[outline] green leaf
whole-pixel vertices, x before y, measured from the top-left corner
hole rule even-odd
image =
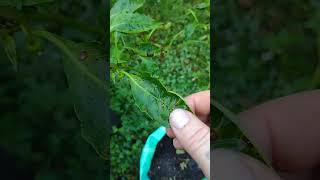
[[[130,82],[132,94],[135,100],[135,102],[139,109],[155,122],[156,125],[169,127],[168,126],[169,113],[176,108],[182,108],[191,111],[187,105],[182,97],[176,93],[171,91],[168,91],[159,80],[152,77],[146,74],[142,74],[143,78],[137,75],[126,73],[128,72],[123,72],[128,78]]]
[[[145,2],[145,0],[118,0],[114,5],[111,10],[110,13],[111,17],[118,13],[122,13],[124,12],[128,13],[132,13],[141,7]]]
[[[95,149],[100,156],[104,159],[108,159],[109,141],[110,125],[108,119],[109,118],[107,110],[108,109],[106,95],[106,91],[95,83],[91,81],[89,77],[83,72],[79,69],[75,68],[73,63],[70,61],[64,61],[64,69],[66,73],[68,78],[68,82],[72,93],[76,98],[75,110],[78,117],[81,122],[82,135]],[[103,51],[99,47],[95,47],[89,44],[69,44],[70,47],[75,55],[81,54],[80,50],[81,51],[88,53],[88,59],[83,62],[90,72],[100,79],[102,81],[106,83],[107,63],[105,59],[101,59],[101,55]]]
[[[135,13],[129,14],[131,13],[121,13],[116,15],[111,19],[110,26],[110,32],[119,31],[117,32],[128,33],[138,33],[147,31],[152,30],[158,27],[159,27],[160,24],[156,22],[156,21],[149,17],[141,14]]]
[[[65,45],[66,39],[63,39],[63,38],[49,32],[45,31],[37,30],[39,31],[33,31],[32,33],[38,36],[48,40],[56,46],[68,57],[69,57],[69,60],[72,61],[77,68],[81,69],[81,71],[85,73],[88,77],[98,85],[102,87],[107,90],[107,87],[105,83],[104,83],[91,73],[88,70],[78,59],[78,56],[75,56],[71,50]]]
[[[12,64],[14,70],[17,71],[17,57],[16,46],[15,39],[11,36],[9,34],[5,33],[6,34],[3,34],[1,38],[2,38],[2,42],[4,47],[4,49],[8,58]]]
[[[63,63],[65,72],[67,76],[69,86],[75,101],[74,104],[75,111],[81,123],[82,135],[87,142],[91,144],[101,158],[108,160],[109,142],[109,135],[111,128],[108,113],[108,109],[106,96],[107,90],[106,84],[107,62],[103,57],[103,50],[98,44],[90,43],[83,43],[79,44],[69,41],[45,31],[36,31],[35,33],[40,36],[47,39],[59,48],[64,53],[65,57]]]

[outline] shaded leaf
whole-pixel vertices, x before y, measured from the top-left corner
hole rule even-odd
[[[148,31],[157,28],[160,24],[155,21],[150,17],[141,14],[135,13],[121,13],[116,15],[111,19],[110,24],[110,32],[116,31],[124,33],[138,33]]]
[[[86,141],[90,143],[102,159],[108,160],[109,142],[110,121],[108,118],[108,109],[106,95],[107,91],[106,84],[107,63],[105,59],[103,59],[103,50],[99,45],[92,43],[86,43],[78,44],[63,39],[50,33],[43,31],[37,31],[36,34],[47,39],[59,48],[64,53],[65,57],[63,62],[64,64],[64,69],[67,76],[70,89],[74,98],[74,107],[77,115],[81,123],[82,135]],[[84,60],[80,59],[80,53],[86,52],[87,56]]]
[[[187,105],[182,97],[176,93],[167,90],[159,80],[151,77],[151,76],[144,74],[140,77],[136,75],[127,73],[128,72],[123,72],[128,78],[130,82],[132,94],[135,100],[135,102],[139,109],[143,112],[150,118],[155,121],[156,124],[160,126],[168,126],[169,113],[176,108],[182,108],[191,111]]]
[[[75,68],[73,63],[70,61],[64,61],[64,70],[67,75],[70,88],[73,94],[76,98],[75,110],[79,119],[81,122],[82,135],[96,150],[99,155],[104,159],[108,159],[109,139],[109,132],[111,127],[109,123],[108,109],[105,89],[95,83],[91,81],[89,77],[79,69]],[[88,70],[102,81],[106,83],[107,64],[106,60],[100,58],[102,53],[98,48],[88,44],[69,44],[73,51],[75,55],[79,54],[80,50],[84,50],[88,52],[88,59],[83,62],[88,69]]]
[[[16,46],[15,39],[11,36],[8,34],[6,33],[2,35],[2,41],[4,48],[5,51],[8,58],[12,64],[14,70],[17,71],[17,57]]]

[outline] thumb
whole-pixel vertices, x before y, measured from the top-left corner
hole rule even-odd
[[[197,163],[202,170],[205,176],[210,180],[210,128],[206,125],[193,114],[188,111],[180,109],[175,109],[170,115],[169,119],[171,127],[177,139],[181,145],[190,155]]]

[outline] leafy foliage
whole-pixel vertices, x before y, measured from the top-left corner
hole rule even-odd
[[[74,68],[75,65],[70,61],[64,61],[64,68],[68,78],[71,91],[75,97],[75,104],[74,108],[78,118],[81,122],[82,134],[85,139],[93,146],[102,159],[107,160],[109,151],[109,129],[110,125],[107,120],[109,115],[106,110],[108,108],[106,100],[106,85],[101,84],[106,81],[105,74],[105,69],[108,63],[102,58],[103,50],[97,43],[86,43],[78,44],[70,42],[64,42],[70,50],[74,58],[81,53],[86,53],[86,56],[82,63],[88,72],[86,73],[79,68]],[[92,77],[87,75],[89,73],[93,75]],[[91,79],[93,78],[99,78],[97,79]]]
[[[107,159],[108,139],[109,135],[106,120],[108,118],[107,111],[107,107],[105,95],[106,89],[106,80],[105,76],[106,72],[106,60],[97,60],[103,57],[103,51],[97,49],[94,55],[90,54],[89,60],[82,63],[77,59],[80,53],[77,48],[81,48],[81,51],[85,52],[90,51],[89,46],[78,47],[70,41],[65,40],[62,38],[45,31],[36,31],[27,30],[23,27],[21,30],[25,32],[27,36],[38,36],[47,39],[59,48],[66,56],[65,70],[69,80],[70,86],[78,100],[83,99],[75,103],[75,109],[82,124],[83,137],[96,149],[99,155],[105,159]],[[4,33],[4,41],[6,45],[5,49],[11,62],[12,62],[15,69],[17,69],[17,61],[14,38]],[[25,2],[26,5],[31,5],[39,3],[41,1],[33,2]],[[101,77],[97,78],[97,73]],[[94,68],[93,70],[89,70],[89,68]],[[96,64],[98,65],[91,65]]]
[[[62,40],[62,38],[56,37],[52,34],[44,31],[37,31],[36,33],[40,36],[46,38],[62,50],[62,51],[66,56],[64,63],[64,68],[68,78],[71,91],[74,92],[76,101],[75,104],[75,111],[82,124],[81,123],[83,137],[94,147],[97,152],[103,159],[107,160],[109,144],[109,138],[108,123],[106,120],[108,119],[106,97],[105,92],[107,91],[105,78],[106,70],[106,61],[103,59],[98,60],[102,57],[102,52],[103,52],[99,46],[91,47],[87,44],[78,45],[70,41]],[[76,55],[80,55],[80,51],[87,53],[84,63],[80,63]]]
[[[115,31],[111,31],[111,77],[112,81],[111,92],[111,106],[121,117],[122,122],[120,126],[114,127],[111,139],[111,156],[112,176],[115,178],[134,179],[137,175],[139,166],[138,166],[141,150],[148,134],[156,128],[160,126],[167,126],[169,113],[175,108],[188,108],[181,97],[202,90],[209,89],[209,31],[208,27],[209,21],[209,7],[201,10],[193,7],[200,2],[197,2],[184,4],[182,9],[182,1],[165,0],[160,2],[152,1],[145,1],[142,6],[142,1],[129,1],[117,0],[113,5],[111,12],[112,19],[112,11],[122,3],[126,5],[121,5],[124,13],[129,14],[133,14],[137,13],[146,17],[152,22],[147,28],[144,26],[139,30],[127,32]],[[177,10],[171,7],[168,9],[163,7],[174,3],[178,6]],[[190,14],[190,10],[194,12],[194,16]],[[135,8],[125,8],[130,6]]]
[[[11,1],[1,0],[0,5],[0,25],[1,45],[4,51],[0,51],[2,55],[6,53],[14,68],[17,72],[13,75],[6,67],[6,61],[1,61],[3,91],[1,89],[1,105],[11,107],[1,113],[2,125],[0,146],[20,160],[18,166],[25,167],[29,171],[33,179],[104,179],[108,175],[107,166],[109,158],[109,140],[111,128],[108,112],[106,94],[107,86],[106,82],[107,66],[106,56],[108,51],[105,47],[107,41],[105,37],[108,33],[104,30],[106,25],[106,17],[105,12],[108,1],[77,1],[77,2],[57,0],[23,0]],[[12,132],[16,132],[16,141],[12,136]],[[16,93],[15,97],[9,94]],[[83,138],[89,142],[88,145]],[[77,116],[80,121],[76,121]],[[65,170],[61,171],[61,166]]]
[[[110,32],[113,39],[111,47],[112,51],[111,52],[111,73],[120,75],[121,76],[126,76],[130,82],[132,94],[135,100],[135,103],[141,111],[145,113],[150,119],[159,122],[159,125],[167,125],[167,122],[170,112],[175,108],[179,107],[188,108],[181,96],[173,92],[167,90],[158,79],[152,77],[145,72],[143,73],[139,72],[135,74],[130,74],[128,71],[132,70],[127,65],[129,60],[122,60],[126,54],[128,50],[142,56],[156,56],[153,52],[153,44],[147,41],[152,37],[150,33],[147,38],[141,40],[137,48],[131,45],[127,46],[125,38],[130,39],[129,35],[153,30],[151,33],[157,28],[159,27],[159,23],[148,16],[134,12],[143,5],[144,1],[129,1],[119,0],[114,5],[110,12]],[[117,65],[121,63],[121,66]]]

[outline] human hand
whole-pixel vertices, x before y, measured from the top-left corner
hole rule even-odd
[[[296,94],[271,101],[239,114],[240,122],[240,128],[246,131],[249,138],[257,147],[264,157],[270,161],[275,169],[275,171],[266,167],[261,163],[254,159],[241,153],[227,150],[214,150],[212,154],[216,158],[212,161],[213,179],[262,180],[276,180],[281,178],[287,180],[305,180],[320,179],[319,167],[320,161],[320,143],[317,142],[320,137],[320,123],[319,119],[320,115],[320,90],[315,90]],[[182,129],[177,128],[167,129],[168,136],[174,138],[173,143],[176,148],[184,148],[196,161],[207,177],[210,177],[210,160],[203,158],[210,149],[210,135],[205,135],[211,130],[204,125],[210,123],[210,92],[208,91],[194,94],[186,98],[187,103],[199,118],[195,117],[191,113],[187,113],[190,119]],[[175,114],[170,116],[170,124],[174,124],[173,123]],[[205,140],[201,141],[200,134],[202,134]],[[207,148],[201,148],[202,146]],[[199,131],[199,133],[194,132]]]
[[[257,147],[265,158],[272,163],[274,170],[268,168],[258,161],[238,152],[225,150],[213,150],[214,161],[212,161],[213,173],[212,175],[213,179],[222,179],[227,180],[232,179],[243,180],[273,180],[281,178],[285,180],[309,180],[320,179],[320,145],[319,141],[320,137],[320,90],[315,90],[296,94],[270,101],[239,114],[240,122],[240,128],[247,132],[248,137]]]
[[[173,139],[173,145],[178,149],[182,148],[187,151],[190,155],[197,163],[207,178],[210,179],[210,128],[207,126],[210,125],[210,91],[204,91],[197,93],[193,94],[185,98],[186,102],[194,113],[189,112],[181,109],[177,109],[172,112],[169,119],[171,128],[167,129],[167,135]]]

